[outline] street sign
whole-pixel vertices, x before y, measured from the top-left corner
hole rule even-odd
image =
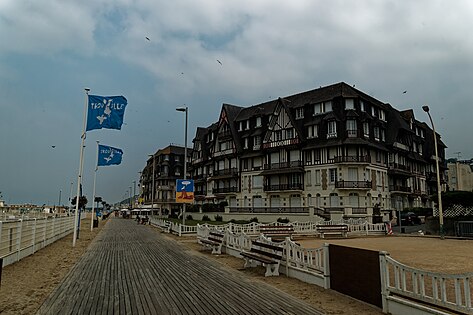
[[[188,179],[177,179],[176,182],[176,198],[175,198],[177,203],[193,203],[194,201],[194,180]]]

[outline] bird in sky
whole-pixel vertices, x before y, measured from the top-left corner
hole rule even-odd
[[[149,37],[145,37],[146,39],[146,40],[150,41],[150,38]]]
[[[403,91],[403,94],[406,94],[407,92],[408,91]]]
[[[57,146],[53,145],[50,147],[54,148]]]
[[[217,62],[221,65],[223,65],[221,61],[217,59]]]

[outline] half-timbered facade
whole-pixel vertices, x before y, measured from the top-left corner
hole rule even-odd
[[[427,196],[436,191],[436,181],[430,174],[435,168],[432,130],[424,123],[415,120],[412,110],[400,111],[344,83],[328,86],[248,107],[223,104],[218,121],[207,128],[198,128],[194,140],[191,172],[196,182],[196,199],[198,203],[227,201],[231,211],[256,212],[305,212],[313,210],[321,214],[340,213],[346,217],[366,217],[373,214],[373,209],[384,211],[401,209],[406,207],[425,206],[428,201]],[[443,166],[445,146],[438,135],[440,161]]]

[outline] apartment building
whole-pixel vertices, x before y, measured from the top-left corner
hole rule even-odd
[[[176,179],[182,179],[184,175],[184,147],[171,144],[164,148],[160,149],[148,159],[146,165],[141,173],[140,184],[140,189],[141,199],[144,207],[149,208],[154,208],[156,214],[169,214],[173,212],[179,213],[182,205],[175,202],[175,191]],[[188,149],[188,158],[192,153],[192,149]],[[154,188],[154,197],[153,194],[153,186]]]
[[[448,172],[448,185],[450,190],[455,191],[473,191],[473,160],[454,160],[447,162]]]
[[[196,203],[228,201],[230,212],[272,213],[276,212],[295,213],[313,211],[327,217],[334,213],[342,214],[346,218],[370,217],[378,212],[387,212],[415,206],[430,206],[429,195],[436,192],[435,160],[432,131],[427,124],[416,120],[412,110],[400,111],[343,82],[247,107],[223,104],[217,121],[206,127],[197,128],[193,143],[193,150],[191,162],[191,175],[195,180]],[[445,177],[444,146],[437,133],[443,185]]]

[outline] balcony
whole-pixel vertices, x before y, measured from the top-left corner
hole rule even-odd
[[[393,174],[406,176],[410,176],[412,175],[411,168],[407,165],[400,164],[391,162],[391,163],[388,164],[388,172],[392,173]]]
[[[302,161],[293,161],[291,162],[284,162],[278,163],[264,164],[264,170],[275,169],[285,169],[295,167],[301,167],[302,165]]]
[[[336,181],[335,184],[335,188],[344,189],[371,189],[372,185],[372,182],[370,181]]]
[[[353,207],[352,210],[352,214],[362,215],[366,215],[367,213],[367,208],[365,207]]]
[[[229,168],[231,169],[214,170],[213,172],[213,176],[229,176],[229,177],[238,175],[238,173],[239,173],[237,168]]]
[[[344,163],[348,164],[355,163],[360,163],[369,164],[371,161],[371,157],[367,155],[365,156],[335,156],[334,159],[334,163],[340,163],[340,164]]]
[[[389,188],[390,192],[403,193],[410,193],[412,192],[411,188],[406,186],[400,185],[390,185]]]
[[[295,183],[291,184],[284,184],[268,185],[264,185],[264,191],[279,191],[298,190],[303,190],[303,184],[301,183]]]
[[[213,188],[212,191],[214,194],[231,193],[239,192],[238,187],[224,187],[222,188]]]

